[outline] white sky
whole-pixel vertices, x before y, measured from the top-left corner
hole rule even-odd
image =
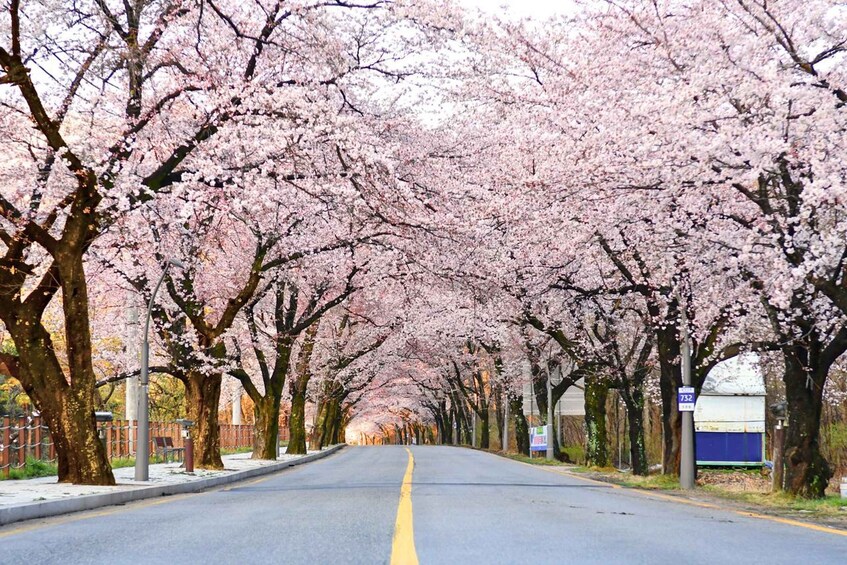
[[[469,8],[479,8],[485,11],[493,13],[502,13],[505,7],[506,13],[516,17],[547,17],[556,14],[565,14],[573,11],[574,7],[572,0],[459,0],[459,3]]]

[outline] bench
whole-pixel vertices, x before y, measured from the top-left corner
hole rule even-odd
[[[167,462],[171,460],[172,457],[177,457],[179,461],[183,459],[185,448],[175,448],[172,437],[155,437],[153,438],[155,449],[155,454],[163,459]],[[176,458],[172,460],[177,460]]]

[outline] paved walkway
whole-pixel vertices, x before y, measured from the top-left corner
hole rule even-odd
[[[0,507],[23,504],[33,502],[112,492],[119,490],[129,490],[156,485],[165,485],[197,481],[210,477],[223,476],[241,471],[258,468],[279,462],[295,460],[304,456],[284,454],[284,447],[277,462],[251,459],[251,453],[234,454],[222,457],[226,469],[218,471],[197,470],[192,474],[187,473],[180,467],[181,463],[151,464],[149,468],[149,482],[138,482],[134,480],[134,467],[120,468],[113,471],[117,486],[92,486],[65,484],[58,483],[55,476],[21,480],[12,480],[0,481]]]
[[[117,484],[113,486],[93,486],[58,483],[55,476],[32,479],[0,481],[0,525],[25,519],[54,515],[157,496],[195,491],[275,471],[320,457],[338,447],[334,446],[319,452],[311,452],[307,455],[288,455],[282,452],[277,461],[251,460],[251,453],[223,456],[224,470],[207,470],[195,469],[195,473],[186,473],[179,462],[162,464],[152,464],[149,468],[149,481],[139,482],[134,480],[134,467],[115,469],[114,474]]]

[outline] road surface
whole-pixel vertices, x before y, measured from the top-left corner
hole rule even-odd
[[[847,563],[847,536],[739,514],[730,510],[698,507],[579,479],[483,453],[460,448],[424,446],[351,447],[323,460],[256,480],[198,494],[174,496],[0,528],[0,563],[21,564],[56,563],[162,564],[203,563],[397,563],[500,563]]]

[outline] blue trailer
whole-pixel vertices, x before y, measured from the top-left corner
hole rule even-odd
[[[765,413],[766,407],[764,383],[758,366],[758,356],[751,355],[722,362],[712,370],[704,385],[695,407],[694,417],[695,423],[696,459],[699,466],[738,466],[759,467],[765,463]]]

